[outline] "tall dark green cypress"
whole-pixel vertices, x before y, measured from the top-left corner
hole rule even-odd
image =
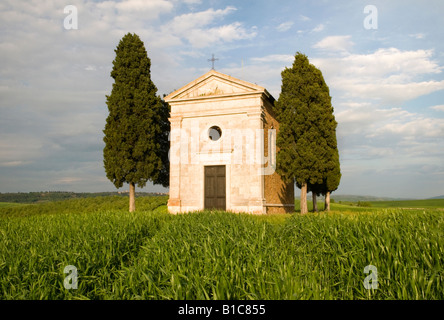
[[[110,75],[114,80],[111,94],[106,96],[109,112],[103,132],[105,145],[103,152],[106,176],[118,188],[122,187],[124,183],[128,183],[130,187],[130,211],[135,211],[135,186],[144,187],[149,180],[157,184],[168,185],[168,169],[168,134],[169,130],[168,115],[168,105],[162,102],[161,98],[156,95],[157,89],[150,77],[150,69],[151,63],[144,45],[137,35],[128,33],[120,41],[115,51],[116,56],[113,62],[113,68]]]
[[[330,210],[330,193],[338,188],[341,176],[338,150],[337,146],[336,131],[337,123],[333,114],[334,110],[331,103],[331,97],[329,94],[329,90],[320,70],[317,74],[320,89],[319,93],[321,97],[321,107],[319,111],[321,115],[317,124],[316,124],[320,134],[320,142],[323,147],[324,151],[318,155],[321,164],[317,171],[321,174],[322,178],[315,182],[309,181],[308,186],[308,190],[312,192],[313,198],[313,211],[317,211],[316,196],[321,194],[325,195],[325,209]]]
[[[323,193],[327,191],[327,176],[331,177],[328,181],[333,185],[333,176],[336,172],[333,167],[335,149],[337,153],[335,129],[336,125],[328,87],[323,78],[321,71],[311,64],[306,56],[297,52],[292,68],[286,68],[282,73],[282,82],[281,93],[276,103],[276,112],[280,127],[277,138],[277,145],[279,149],[277,156],[277,170],[287,182],[294,181],[301,190],[301,214],[307,213],[306,195],[308,191]]]

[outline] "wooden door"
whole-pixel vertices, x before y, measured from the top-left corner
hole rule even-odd
[[[204,209],[215,209],[226,210],[226,168],[224,164],[219,166],[205,166],[205,182]]]

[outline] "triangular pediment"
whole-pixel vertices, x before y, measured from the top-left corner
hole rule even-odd
[[[212,70],[207,73],[165,97],[165,101],[183,100],[190,99],[214,97],[220,96],[231,95],[255,93],[261,93],[267,91],[263,87],[241,80],[232,77]]]

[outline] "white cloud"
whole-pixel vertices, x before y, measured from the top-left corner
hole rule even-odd
[[[199,4],[203,1],[201,0],[183,0],[185,3],[190,5],[191,4]]]
[[[319,24],[319,25],[315,27],[312,31],[313,32],[320,32],[324,30],[325,28],[326,27],[322,24]]]
[[[181,39],[185,39],[194,47],[200,48],[207,47],[219,42],[229,42],[237,40],[250,39],[256,36],[256,32],[254,27],[250,30],[245,29],[241,22],[234,22],[230,24],[210,26],[220,19],[236,10],[234,7],[229,6],[224,9],[215,10],[211,8],[207,10],[199,12],[183,14],[175,17],[172,21],[161,28],[161,34],[168,34]]]
[[[248,31],[244,28],[240,22],[234,22],[234,23],[217,27],[206,29],[196,29],[190,30],[188,34],[184,36],[190,43],[194,47],[200,48],[207,47],[219,42],[231,42],[237,40],[241,40],[254,38],[258,34],[254,31]]]
[[[387,134],[394,134],[399,136],[404,140],[409,141],[413,141],[418,140],[422,138],[439,138],[444,136],[444,119],[438,119],[422,117],[421,115],[416,114],[416,118],[406,122],[396,119],[391,122],[384,125],[376,132],[375,131],[374,136],[384,136]]]
[[[339,52],[349,52],[351,48],[352,48],[354,44],[351,40],[351,36],[349,35],[345,35],[347,36],[329,36],[321,40],[312,46],[315,48],[328,51]]]
[[[331,87],[340,91],[343,97],[377,100],[382,104],[399,103],[444,89],[444,81],[430,80],[422,80],[424,75],[441,73],[442,67],[438,65],[436,61],[432,60],[433,50],[402,51],[396,48],[383,48],[369,54],[349,54],[338,57],[312,59],[312,63],[318,67],[323,73]]]
[[[276,27],[276,30],[280,32],[284,32],[288,30],[292,27],[294,23],[291,21],[286,21],[288,22],[284,22],[280,24],[280,25]]]
[[[236,11],[235,7],[228,6],[224,9],[215,10],[211,8],[204,11],[197,12],[184,14],[177,16],[168,24],[167,28],[171,30],[175,33],[181,34],[185,34],[190,30],[200,28],[208,25],[216,20],[221,18],[232,12]]]
[[[408,119],[413,115],[405,111],[400,108],[380,109],[375,108],[375,106],[367,104],[363,104],[360,106],[355,106],[351,108],[344,109],[342,106],[341,111],[337,113],[335,117],[345,131],[344,133],[348,135],[359,134],[365,134],[366,136],[375,135],[378,131],[382,123],[388,120],[395,119]]]
[[[443,111],[444,113],[444,105],[438,105],[430,107],[431,109],[439,111]]]
[[[437,91],[444,90],[444,80],[440,81],[429,81],[402,83],[398,82],[393,83],[389,78],[385,79],[381,79],[377,82],[361,81],[354,79],[343,79],[332,85],[343,92],[344,97],[354,97],[366,99],[371,99],[379,101],[384,104],[400,103],[420,97]]]
[[[409,34],[410,37],[412,37],[416,39],[422,39],[426,36],[425,35],[424,33],[416,33],[414,34]]]
[[[345,159],[377,160],[381,167],[383,159],[392,159],[390,161],[396,161],[397,166],[411,164],[424,163],[424,156],[431,163],[439,163],[444,155],[442,136],[444,136],[444,119],[434,119],[418,113],[405,111],[401,108],[380,109],[369,107],[356,107],[343,110],[336,114],[338,139],[341,143],[341,152]]]
[[[288,63],[294,61],[294,57],[293,55],[277,54],[272,54],[274,55],[270,55],[262,57],[255,57],[251,58],[251,61],[256,62],[261,62],[259,63],[268,62],[283,62]]]
[[[301,14],[300,16],[299,14],[299,20],[304,21],[309,21],[312,19],[308,17]]]
[[[29,161],[9,161],[7,162],[0,162],[0,167],[18,167],[32,163]]]
[[[371,54],[363,55],[350,55],[345,60],[353,65],[353,72],[358,72],[361,74],[366,74],[387,75],[393,73],[400,73],[412,75],[434,73],[436,74],[441,72],[442,68],[438,65],[436,61],[430,60],[433,55],[433,50],[427,50],[405,51],[395,48],[381,48]]]
[[[129,12],[138,11],[143,11],[145,12],[154,10],[163,11],[167,11],[171,10],[173,6],[170,2],[162,0],[152,0],[148,1],[140,0],[128,0],[116,3],[116,8],[120,10]]]
[[[84,179],[77,177],[64,177],[62,178],[56,179],[54,182],[54,184],[70,184],[81,181]]]
[[[115,9],[118,11],[117,14],[131,14],[136,13],[142,15],[146,18],[152,18],[156,17],[162,13],[169,12],[174,8],[171,2],[164,0],[152,0],[148,1],[140,0],[125,0],[120,2],[114,1],[108,1],[100,2],[96,4],[97,7],[103,9],[112,9],[107,11],[110,13]]]
[[[378,158],[390,156],[392,156],[396,153],[395,152],[393,148],[385,147],[376,147],[372,148],[369,148],[368,153],[368,155],[377,157]]]

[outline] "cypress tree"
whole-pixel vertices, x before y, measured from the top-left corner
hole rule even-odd
[[[330,160],[328,169],[326,174],[325,183],[325,187],[323,192],[325,195],[325,210],[330,211],[330,194],[338,188],[340,181],[341,177],[339,157],[337,146],[336,148],[332,147],[330,151]],[[336,136],[334,142],[336,145]]]
[[[113,62],[113,68],[110,75],[114,80],[111,94],[106,96],[109,113],[104,130],[104,138],[105,146],[103,151],[105,172],[108,179],[118,188],[122,187],[124,183],[128,183],[130,187],[130,198],[129,211],[135,211],[135,186],[144,187],[149,180],[156,184],[168,185],[167,159],[168,151],[168,105],[162,102],[161,98],[156,95],[157,89],[150,77],[150,69],[151,63],[144,45],[137,35],[128,33],[120,41],[115,51],[116,56]]]
[[[280,150],[277,155],[277,170],[286,182],[294,181],[301,190],[301,214],[307,213],[306,195],[308,191],[312,191],[314,198],[314,206],[316,207],[316,194],[325,193],[328,188],[327,182],[334,186],[334,174],[338,174],[334,169],[334,149],[337,153],[335,130],[336,126],[328,88],[319,69],[309,63],[307,56],[297,52],[292,68],[286,68],[282,73],[282,80],[281,93],[276,103],[276,112],[280,127],[277,137],[277,145]]]
[[[330,193],[338,188],[341,176],[338,149],[337,147],[336,132],[337,123],[333,114],[334,110],[331,103],[331,97],[329,94],[329,89],[319,69],[317,75],[318,79],[320,100],[320,117],[318,123],[315,124],[320,132],[320,143],[323,147],[323,152],[318,155],[321,164],[317,169],[323,178],[313,183],[311,180],[308,184],[308,189],[312,192],[313,198],[313,211],[317,211],[316,195],[325,194],[325,208],[328,212],[330,209]]]

